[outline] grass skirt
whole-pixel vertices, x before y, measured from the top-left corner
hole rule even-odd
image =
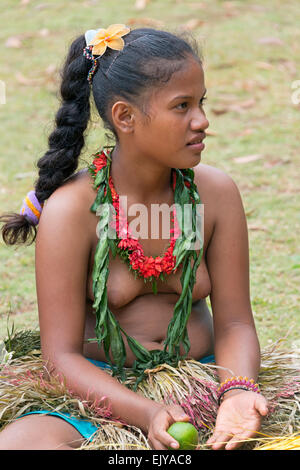
[[[50,375],[42,361],[40,351],[39,331],[22,330],[9,335],[8,339],[0,344],[0,429],[16,418],[29,411],[42,410],[67,412],[77,417],[88,419],[94,424],[100,426],[93,438],[92,442],[85,441],[79,450],[151,450],[147,437],[137,428],[112,417],[106,396],[97,401],[80,398],[67,388],[66,384],[56,376]],[[258,381],[263,394],[269,402],[269,415],[263,419],[260,432],[255,438],[246,440],[240,448],[245,450],[292,449],[300,449],[300,350],[285,351],[282,347],[282,341],[262,350],[261,367]],[[202,450],[207,449],[206,442],[213,430],[217,413],[217,391],[218,385],[217,366],[213,364],[202,364],[194,360],[182,360],[176,368],[166,365],[162,365],[148,372],[146,378],[140,383],[136,392],[152,400],[168,404],[179,403],[199,431],[199,444],[197,448]],[[127,369],[125,386],[132,388],[136,377]]]

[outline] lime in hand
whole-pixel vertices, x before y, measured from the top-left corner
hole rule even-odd
[[[180,445],[178,450],[195,450],[198,443],[198,433],[195,427],[191,423],[187,422],[176,422],[171,425],[167,431]]]

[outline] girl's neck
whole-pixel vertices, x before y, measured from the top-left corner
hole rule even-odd
[[[147,204],[153,201],[164,201],[169,198],[173,193],[171,183],[171,179],[172,173],[171,168],[164,167],[155,162],[143,159],[139,156],[127,149],[123,151],[117,144],[111,155],[112,160],[110,173],[113,180],[115,189],[119,195],[126,195],[141,203]]]

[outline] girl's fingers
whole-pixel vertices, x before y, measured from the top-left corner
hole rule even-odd
[[[174,422],[179,421],[189,421],[190,419],[189,415],[186,414],[180,406],[171,406],[166,408],[168,413],[174,421]]]
[[[161,443],[167,447],[171,447],[175,449],[177,449],[179,448],[179,444],[170,434],[165,431],[161,431],[157,437],[158,437]]]
[[[227,443],[233,436],[233,435],[227,432],[217,432],[207,441],[207,445],[208,443],[212,448],[214,450],[218,450],[224,448]]]
[[[268,413],[268,404],[266,399],[262,396],[258,396],[255,402],[255,406],[257,410],[260,414],[262,416],[266,416]]]
[[[239,447],[247,440],[255,435],[255,432],[251,431],[246,431],[246,432],[234,435],[231,440],[229,440],[225,447],[226,450],[231,450],[235,449]]]
[[[162,433],[157,433],[155,438],[150,439],[156,450],[166,450],[170,447],[175,450],[179,448],[179,443],[167,433],[165,432],[160,432]]]
[[[179,449],[179,444],[167,431],[171,424],[177,421],[188,421],[191,419],[189,417],[183,410],[179,405],[170,405],[165,407],[163,413],[158,413],[157,418],[154,425],[153,423],[153,428],[149,436],[150,441],[155,445],[155,449],[160,450],[165,450],[169,448],[175,449]]]
[[[150,438],[151,445],[153,449],[158,450],[167,450],[167,449],[161,442],[156,439],[152,438],[151,440]]]

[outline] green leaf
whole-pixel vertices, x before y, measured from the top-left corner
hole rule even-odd
[[[125,333],[123,329],[122,330],[123,332],[126,336],[127,341],[130,348],[134,354],[139,360],[144,361],[151,360],[151,355],[149,351],[136,340]]]
[[[95,189],[101,184],[105,181],[106,176],[106,172],[102,170],[98,171],[96,174],[94,181],[94,189]]]

